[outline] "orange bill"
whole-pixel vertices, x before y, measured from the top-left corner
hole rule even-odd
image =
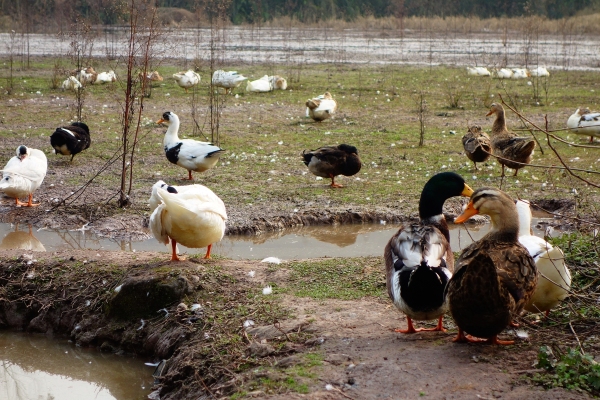
[[[167,120],[165,120],[161,118],[161,119],[156,122],[158,124],[160,124],[166,121]]]
[[[470,197],[473,193],[474,192],[465,182],[463,191],[461,192],[461,196],[468,197]]]
[[[493,111],[490,110],[486,115],[487,116],[489,116],[493,114]]]
[[[454,223],[462,223],[464,222],[473,216],[479,213],[479,211],[474,208],[472,201],[470,201],[467,206],[463,213],[456,218],[455,217]]]

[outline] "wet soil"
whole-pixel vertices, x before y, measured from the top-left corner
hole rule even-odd
[[[431,332],[408,335],[394,332],[394,328],[405,327],[404,317],[383,297],[347,301],[330,299],[322,300],[295,297],[285,290],[290,272],[285,263],[278,265],[249,261],[191,259],[177,263],[166,261],[164,253],[132,253],[84,251],[27,254],[20,251],[2,252],[0,260],[0,327],[69,337],[80,346],[97,346],[103,351],[151,356],[167,362],[157,377],[152,398],[169,399],[219,398],[238,392],[250,397],[281,399],[359,399],[428,397],[438,399],[484,398],[519,399],[584,399],[588,395],[561,389],[544,390],[529,383],[528,378],[539,371],[533,365],[542,337],[532,331],[529,338],[508,347],[451,343],[457,329],[447,320],[448,333]],[[262,295],[262,288],[268,283],[280,289],[273,295]],[[293,390],[289,385],[290,380],[304,385],[301,390]],[[318,354],[320,362],[309,364],[307,356]],[[514,332],[508,330],[501,336],[512,339]]]

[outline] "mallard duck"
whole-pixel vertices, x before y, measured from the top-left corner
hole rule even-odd
[[[533,313],[544,312],[548,315],[550,310],[567,297],[569,289],[571,285],[571,277],[570,272],[565,263],[564,255],[561,249],[553,246],[542,238],[532,235],[531,230],[531,210],[529,204],[522,200],[517,200],[516,203],[519,219],[520,228],[519,233],[519,242],[526,248],[533,259],[536,265],[538,273],[538,282],[534,293],[525,306],[525,310]]]
[[[462,141],[463,147],[467,156],[474,164],[475,170],[477,170],[476,162],[485,162],[490,156],[492,150],[489,136],[484,132],[482,131],[480,126],[474,125],[468,129],[468,132],[463,136]]]
[[[502,172],[501,176],[505,177],[505,166],[515,170],[514,176],[516,176],[519,169],[531,162],[532,156],[535,146],[535,140],[522,137],[517,137],[515,133],[508,131],[506,124],[504,107],[500,104],[496,103],[491,103],[490,110],[486,116],[495,114],[496,118],[493,124],[491,134],[491,138],[492,154],[500,158],[497,159],[502,167]]]
[[[530,70],[530,75],[533,76],[542,77],[546,77],[550,76],[550,74],[548,70],[544,67],[538,66],[537,68]]]
[[[211,168],[218,162],[220,155],[224,150],[216,146],[209,142],[203,142],[191,139],[179,139],[178,132],[180,123],[177,115],[172,112],[165,112],[160,120],[157,121],[158,124],[164,123],[168,126],[163,143],[166,157],[172,163],[187,169],[189,174],[188,179],[193,181],[192,171],[199,172],[203,172]]]
[[[197,184],[179,187],[168,186],[160,180],[152,188],[151,204],[155,204],[160,201],[152,213],[150,219],[150,227],[155,237],[158,241],[167,245],[171,242],[172,250],[171,261],[180,261],[176,249],[178,243],[190,248],[199,248],[208,247],[204,258],[210,258],[212,244],[218,242],[223,238],[227,216],[224,203],[213,191],[202,185]]]
[[[272,88],[270,84],[268,75],[264,75],[264,76],[257,80],[253,81],[249,81],[247,82],[246,91],[249,92],[268,92],[272,91]]]
[[[491,75],[489,70],[485,67],[467,67],[468,74],[474,76],[489,76]]]
[[[237,71],[230,71],[218,70],[214,72],[212,78],[212,84],[215,86],[224,88],[226,95],[232,89],[240,86],[242,82],[249,78],[237,73]]]
[[[587,108],[579,108],[567,119],[567,127],[575,133],[577,134],[590,136],[590,143],[592,143],[594,136],[600,137],[600,112],[592,112]]]
[[[519,229],[519,218],[514,201],[506,194],[498,189],[480,188],[471,195],[471,199],[463,213],[455,219],[455,223],[462,223],[477,213],[491,216],[491,230],[483,238],[464,249],[456,263],[454,274],[447,285],[447,296],[450,312],[459,329],[458,334],[454,341],[480,341],[464,334],[466,332],[479,338],[487,338],[489,343],[500,344],[512,344],[513,341],[500,341],[497,336],[512,322],[513,318],[519,315],[535,291],[537,280],[537,270],[533,259],[525,247],[520,244],[518,239]]]
[[[44,245],[33,235],[31,225],[29,225],[29,230],[27,234],[27,232],[19,231],[18,226],[16,223],[14,232],[10,232],[4,237],[0,243],[0,250],[20,249],[30,251],[46,251]]]
[[[3,177],[0,183],[0,191],[4,191],[9,197],[14,197],[16,201],[16,205],[29,207],[40,205],[32,203],[33,196],[33,192],[40,187],[47,172],[47,159],[45,155],[42,151],[21,145],[16,150],[16,155],[9,160],[3,170]],[[20,202],[19,197],[28,196],[28,203]]]
[[[497,74],[498,78],[503,79],[508,79],[512,77],[513,73],[514,72],[510,69],[506,68],[502,68],[498,70],[497,69]]]
[[[337,102],[333,98],[330,92],[325,92],[325,93],[307,101],[306,104],[306,116],[310,117],[314,120],[319,122],[332,117],[337,110]]]
[[[274,90],[286,90],[287,86],[287,80],[284,78],[278,75],[273,75],[275,76],[270,76],[268,77],[270,85],[273,91]]]
[[[91,143],[90,135],[88,126],[84,123],[80,122],[73,122],[71,125],[57,128],[50,137],[50,142],[56,153],[54,154],[71,155],[71,163],[75,155],[88,148]]]
[[[302,154],[304,164],[307,166],[310,172],[319,177],[328,178],[332,179],[331,188],[340,188],[344,186],[334,183],[335,176],[339,175],[350,176],[354,175],[360,171],[361,167],[361,161],[358,155],[357,147],[345,144],[341,144],[337,146],[326,146],[307,152],[305,149]]]
[[[184,72],[184,71],[173,74],[173,77],[178,85],[183,88],[184,88],[187,93],[188,89],[197,85],[198,85],[201,79],[200,75],[190,69],[190,70]]]
[[[452,172],[444,172],[435,175],[426,183],[422,191],[419,204],[420,222],[402,226],[386,245],[384,252],[387,291],[395,306],[406,315],[408,327],[405,331],[396,328],[396,332],[409,333],[426,330],[445,331],[443,324],[443,315],[447,310],[447,304],[444,294],[445,289],[454,269],[454,257],[450,247],[449,229],[442,211],[443,203],[452,196],[470,196],[473,192],[460,175]],[[415,329],[411,320],[429,320],[438,318],[437,327],[432,329]]]

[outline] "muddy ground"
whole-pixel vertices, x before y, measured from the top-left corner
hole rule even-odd
[[[157,379],[152,398],[174,399],[221,398],[237,393],[250,397],[280,399],[406,399],[422,397],[438,399],[524,399],[575,399],[590,398],[586,394],[560,389],[545,390],[532,385],[529,379],[540,371],[533,365],[540,344],[568,334],[565,327],[525,326],[530,336],[525,340],[516,338],[514,331],[508,330],[501,336],[516,339],[516,345],[508,347],[451,343],[457,329],[446,319],[447,333],[422,333],[407,335],[393,332],[394,328],[405,327],[405,320],[384,296],[351,300],[297,298],[288,292],[290,270],[285,263],[278,265],[249,261],[191,259],[177,263],[167,261],[164,253],[129,253],[86,251],[35,253],[14,250],[2,253],[0,261],[0,327],[56,336],[67,336],[81,346],[96,346],[102,351],[153,356],[157,361],[166,359],[166,367]],[[362,274],[366,276],[378,268],[378,259],[369,259]],[[276,288],[272,295],[263,295],[261,289],[268,284]],[[383,292],[385,286],[382,275],[379,284]],[[250,319],[255,325],[244,327]]]

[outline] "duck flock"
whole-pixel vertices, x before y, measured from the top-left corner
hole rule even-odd
[[[473,189],[455,172],[443,172],[432,176],[423,188],[419,202],[419,222],[402,225],[385,246],[384,253],[387,292],[394,305],[407,316],[407,328],[397,332],[412,333],[424,330],[444,331],[443,316],[448,310],[459,329],[455,341],[485,341],[497,344],[509,344],[513,342],[498,339],[498,335],[524,311],[547,313],[568,295],[571,277],[560,249],[531,234],[531,211],[528,202],[513,199],[501,190],[488,187]],[[174,186],[158,180],[150,190],[150,228],[158,241],[172,248],[171,260],[179,261],[177,243],[192,248],[207,248],[205,258],[210,258],[211,246],[223,238],[227,219],[225,204],[210,188],[199,184]],[[492,103],[487,115],[496,116],[488,136],[479,125],[470,127],[462,139],[465,155],[476,165],[493,156],[501,164],[503,177],[507,168],[513,169],[515,174],[531,162],[536,143],[532,138],[520,137],[507,128],[504,107],[498,103]],[[47,160],[43,151],[20,145],[4,168],[0,191],[13,198],[17,206],[33,207],[33,193],[40,187],[47,172]],[[166,111],[156,123],[167,125],[163,143],[166,160],[189,171],[186,180],[193,181],[192,172],[201,173],[215,166],[224,150],[213,143],[178,138],[180,119],[174,112]],[[356,148],[348,143],[302,151],[301,160],[315,176],[331,179],[331,188],[343,187],[334,180],[337,175],[352,176],[359,172],[362,164]],[[469,197],[468,205],[454,223],[462,223],[478,213],[491,218],[491,231],[480,240],[465,248],[456,262],[450,246],[449,229],[442,211],[445,200],[457,196]],[[75,156],[91,146],[90,128],[84,122],[75,122],[70,125],[57,128],[50,138],[50,143],[56,154]],[[567,127],[573,132],[591,137],[600,136],[599,114],[581,106],[567,121]],[[306,115],[317,122],[333,117],[338,107],[330,91],[306,101]],[[82,85],[116,81],[115,72],[97,73],[90,67],[69,77],[62,85],[67,89],[76,89]],[[266,75],[259,79],[247,82],[246,91],[253,92],[286,90],[287,82],[283,77]],[[212,84],[228,93],[248,79],[235,71],[217,70],[212,77]],[[200,83],[200,76],[192,70],[173,74],[176,83],[186,91]],[[516,74],[544,76],[543,70],[521,72],[498,70],[495,75],[508,79]],[[437,320],[437,326],[431,329],[415,328],[412,321]],[[481,76],[491,75],[484,67],[469,68],[469,74]],[[164,79],[155,71],[142,76],[150,82]]]

